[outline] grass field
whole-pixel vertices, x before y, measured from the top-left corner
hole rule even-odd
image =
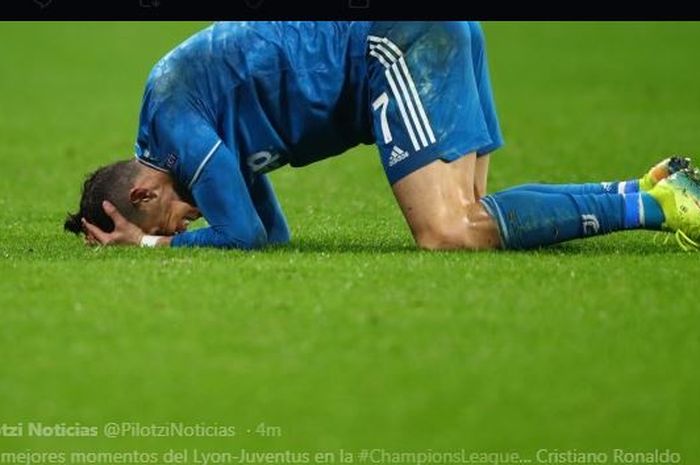
[[[282,169],[271,175],[294,232],[291,245],[253,253],[194,250],[88,249],[61,229],[65,212],[76,208],[80,182],[88,169],[131,154],[143,84],[151,65],[171,47],[203,25],[187,23],[0,23],[0,425],[32,422],[102,425],[108,422],[187,422],[236,426],[236,438],[57,438],[0,436],[0,451],[165,451],[171,448],[273,451],[452,450],[516,452],[538,464],[537,449],[610,452],[614,449],[636,451],[671,450],[682,454],[682,464],[700,464],[700,336],[700,306],[697,301],[700,258],[644,232],[619,234],[527,253],[429,253],[415,250],[372,147],[364,147],[302,170]],[[531,181],[576,182],[633,178],[666,153],[691,153],[700,148],[699,23],[486,23],[494,89],[507,144],[492,162],[491,190]]]

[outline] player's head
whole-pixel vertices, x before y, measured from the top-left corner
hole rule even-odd
[[[79,234],[84,231],[81,221],[81,217],[106,232],[112,232],[115,224],[103,209],[102,203],[106,200],[112,203],[126,219],[140,227],[146,234],[171,235],[186,229],[188,221],[200,216],[198,210],[188,203],[182,200],[170,175],[148,167],[134,160],[126,160],[117,162],[100,168],[88,175],[84,181],[78,213],[73,214],[69,213],[64,224],[64,229]]]

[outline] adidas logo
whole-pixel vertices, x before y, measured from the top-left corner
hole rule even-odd
[[[394,146],[390,156],[388,165],[391,167],[405,159],[409,156],[409,153],[403,150],[396,146]]]

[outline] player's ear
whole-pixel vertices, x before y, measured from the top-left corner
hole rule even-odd
[[[134,187],[130,190],[129,195],[131,204],[135,206],[148,202],[156,198],[157,194],[153,190],[143,187]]]

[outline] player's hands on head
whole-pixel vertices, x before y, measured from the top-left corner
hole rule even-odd
[[[115,206],[108,201],[104,201],[102,205],[104,210],[114,222],[115,227],[113,231],[109,233],[105,232],[98,227],[90,223],[83,218],[82,223],[86,234],[85,243],[89,245],[139,245],[145,233],[137,226],[129,221],[121,215]]]

